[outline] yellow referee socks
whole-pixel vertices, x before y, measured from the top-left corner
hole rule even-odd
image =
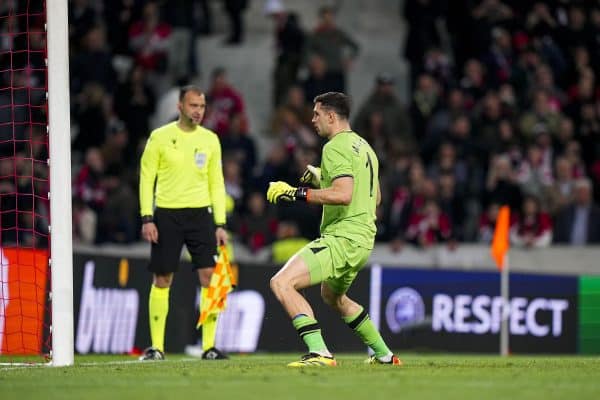
[[[170,288],[159,288],[152,284],[149,297],[149,317],[150,333],[152,344],[152,346],[164,353],[164,343],[166,320],[169,309],[169,292]]]
[[[218,313],[213,313],[208,316],[202,325],[202,344],[203,352],[215,346],[216,330],[217,327]],[[201,302],[209,301],[207,299],[208,289],[203,287],[201,289]]]

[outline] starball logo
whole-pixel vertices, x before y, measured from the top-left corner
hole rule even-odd
[[[394,291],[390,296],[387,302],[385,312],[386,320],[391,331],[394,333],[400,332],[403,328],[420,323],[425,319],[425,306],[421,296],[415,289],[408,287],[402,287]]]

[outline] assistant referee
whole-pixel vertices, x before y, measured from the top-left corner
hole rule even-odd
[[[164,360],[164,344],[165,328],[169,305],[169,292],[174,273],[178,268],[182,247],[184,242],[190,254],[193,266],[197,271],[201,286],[201,298],[205,299],[215,263],[216,244],[226,244],[229,236],[224,228],[226,222],[224,181],[221,163],[221,146],[217,135],[200,125],[206,111],[206,100],[202,89],[191,85],[180,88],[178,107],[178,120],[158,128],[151,133],[141,158],[140,186],[139,190],[143,238],[151,243],[151,257],[149,269],[154,275],[149,297],[149,317],[152,346],[146,349],[140,360]],[[203,358],[210,359],[227,358],[224,354],[214,347],[216,328],[216,314],[202,325]]]

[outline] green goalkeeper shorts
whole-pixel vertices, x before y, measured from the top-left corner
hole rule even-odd
[[[346,292],[354,280],[359,271],[364,267],[372,251],[371,249],[367,249],[359,246],[351,240],[342,237],[328,236],[324,236],[311,242],[298,251],[298,255],[305,261],[308,266],[310,274],[311,284],[316,284],[322,282],[326,282],[333,291],[338,294],[342,294]]]

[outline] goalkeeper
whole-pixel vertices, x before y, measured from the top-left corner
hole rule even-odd
[[[185,86],[180,89],[178,108],[179,119],[153,131],[148,140],[141,159],[140,180],[140,202],[142,221],[142,237],[152,244],[149,270],[154,274],[149,296],[149,318],[152,346],[145,350],[141,360],[162,360],[164,356],[164,344],[165,328],[169,305],[169,292],[174,273],[178,268],[182,247],[185,242],[200,281],[202,302],[207,301],[208,288],[215,263],[216,244],[226,244],[228,235],[224,227],[226,221],[224,180],[221,165],[221,146],[216,134],[200,126],[206,107],[205,96],[199,87]],[[228,357],[214,347],[217,321],[217,315],[212,313],[202,326],[203,359],[223,359]]]
[[[308,353],[298,361],[287,364],[292,367],[317,366],[336,366],[336,361],[323,340],[320,327],[312,308],[298,290],[320,283],[322,299],[342,316],[343,320],[375,354],[366,361],[373,364],[402,365],[401,361],[389,349],[362,306],[350,299],[346,293],[358,273],[367,261],[373,248],[376,230],[375,223],[375,212],[381,198],[378,176],[378,160],[373,150],[365,140],[351,130],[348,122],[350,107],[348,97],[342,93],[330,92],[315,97],[312,121],[318,134],[329,141],[323,146],[321,168],[309,166],[300,181],[306,184],[311,184],[319,189],[301,187],[295,188],[284,182],[271,182],[266,197],[272,203],[283,201],[302,201],[324,205],[320,229],[321,237],[308,244],[296,253],[270,281],[271,289],[292,320],[293,325],[308,348]]]

